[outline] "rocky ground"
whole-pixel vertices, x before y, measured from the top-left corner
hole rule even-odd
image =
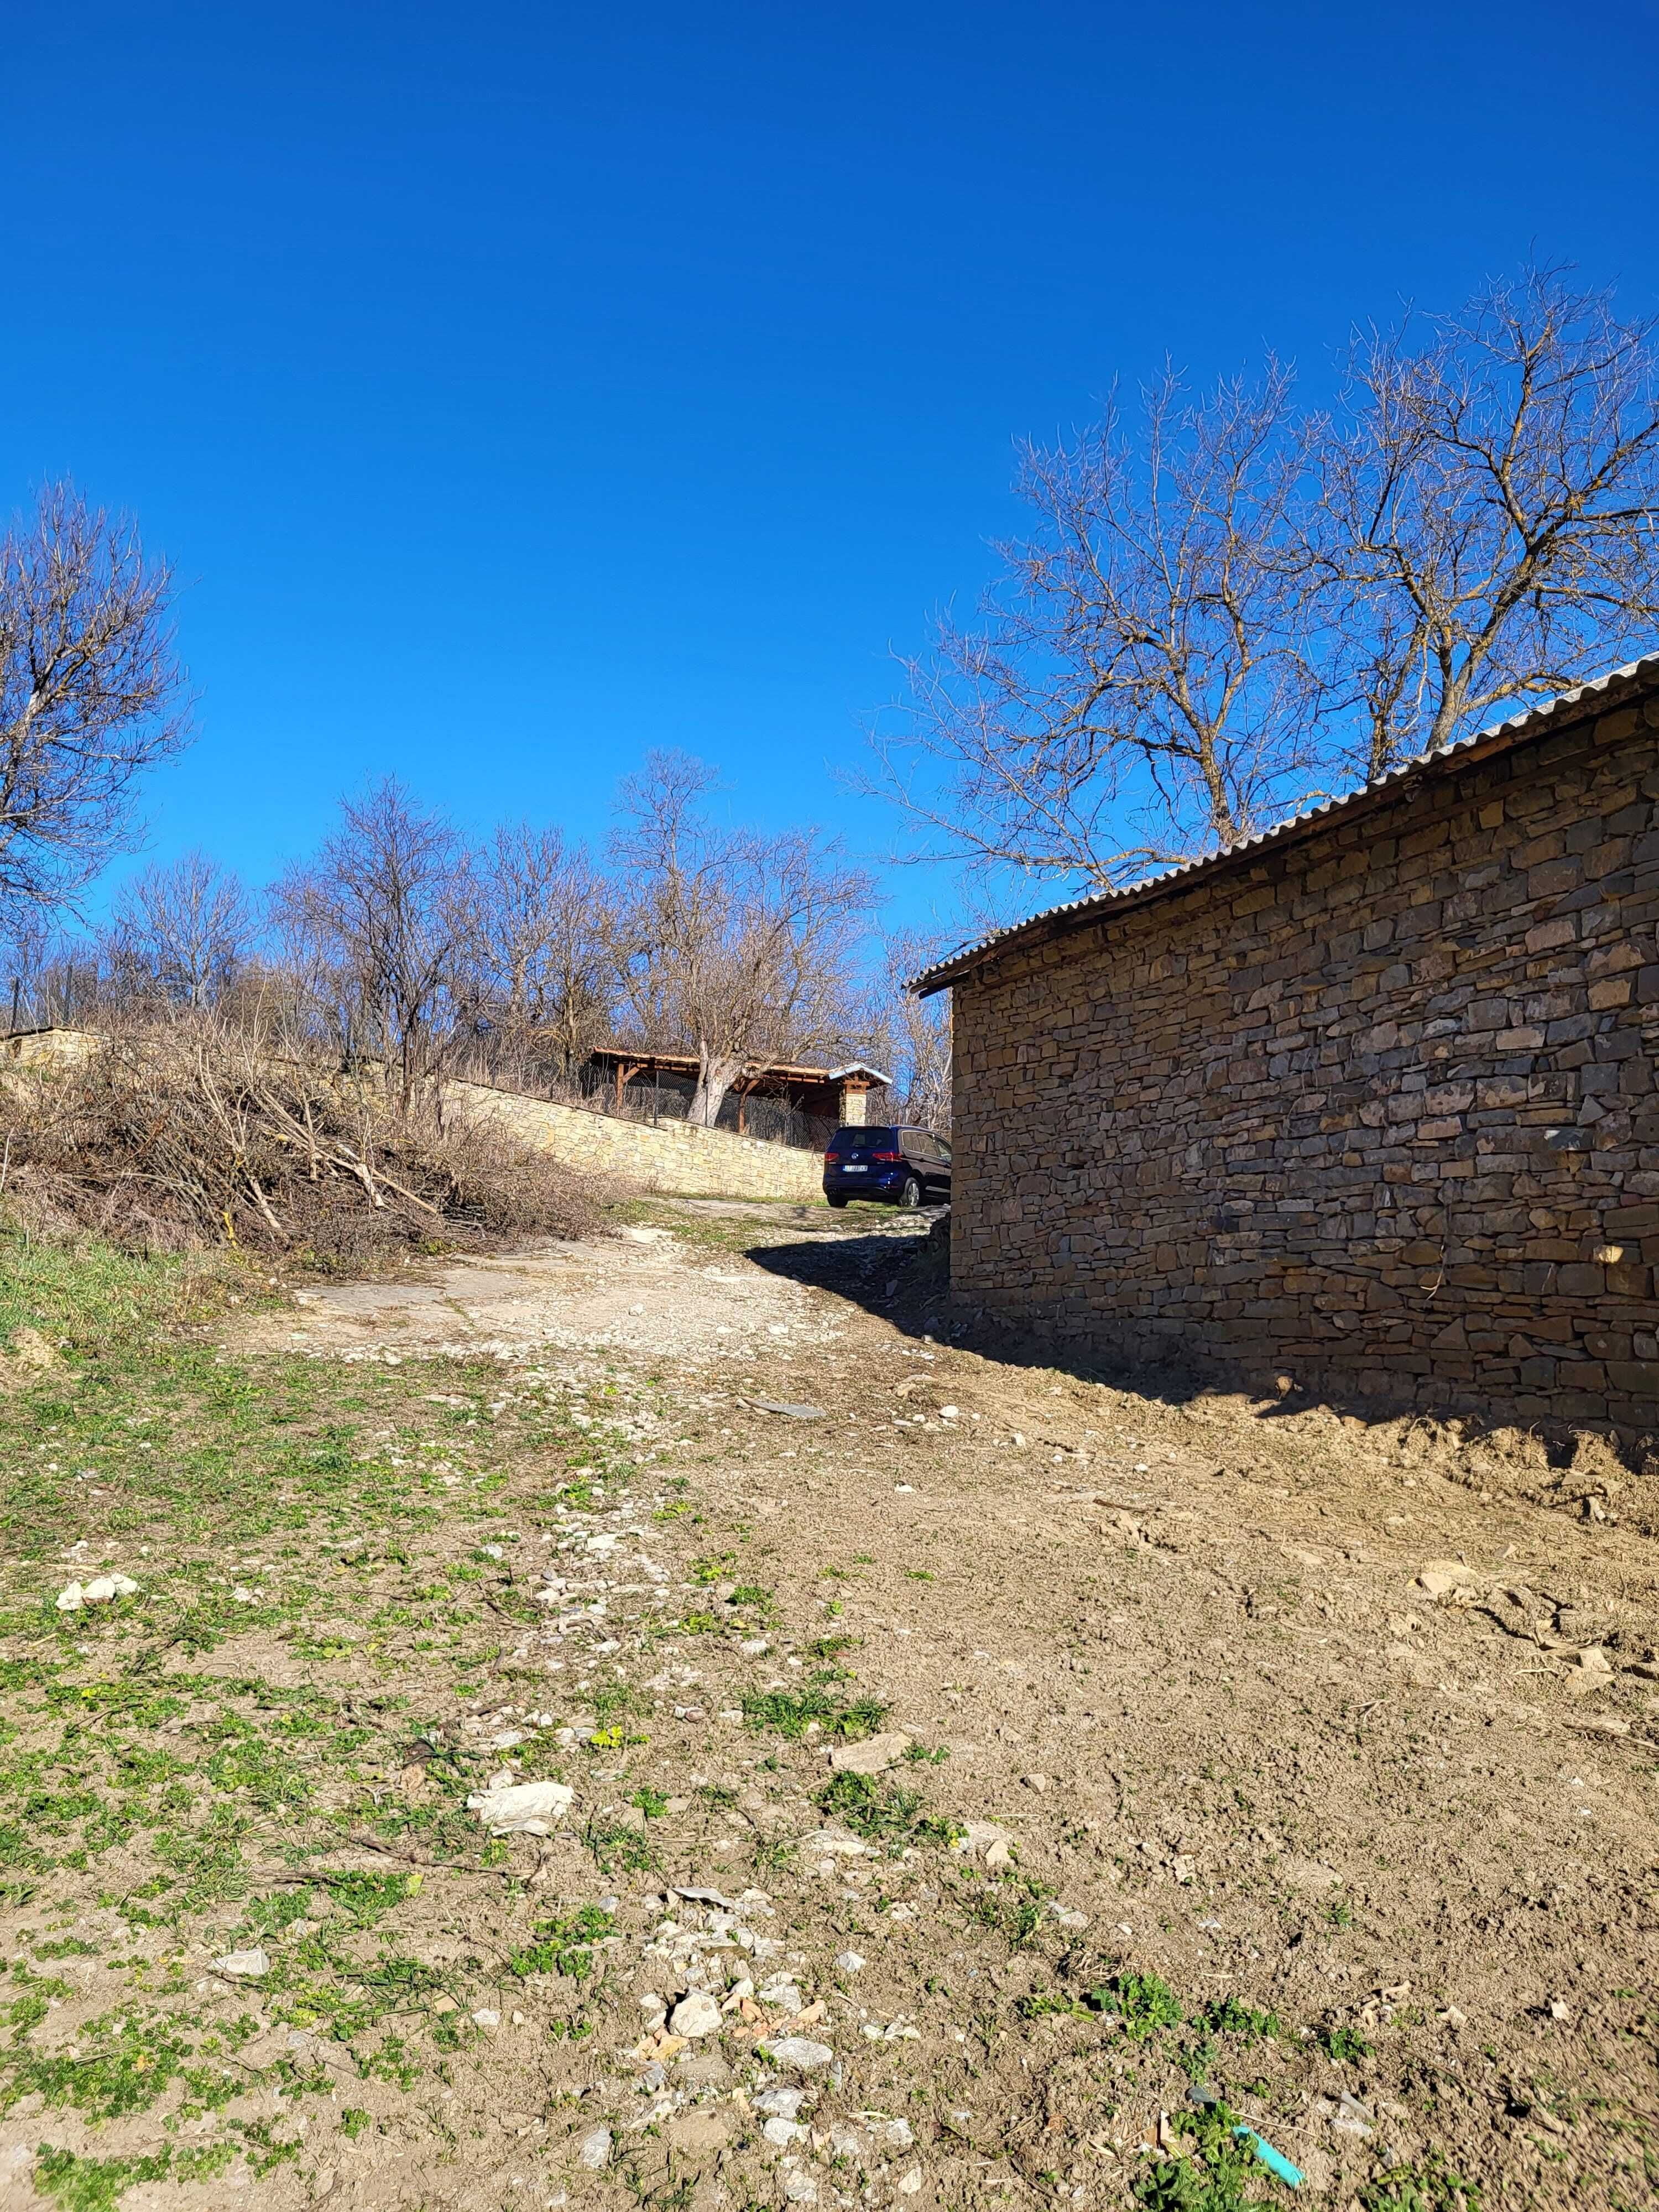
[[[668,1201],[634,1206],[594,1244],[264,1300],[167,1334],[108,1319],[143,1284],[86,1288],[50,1272],[24,1284],[33,1337],[12,1358],[0,1850],[4,1942],[0,2204],[141,2212],[216,2203],[397,2208],[1143,2204],[1213,2212],[1255,2200],[1449,2212],[1462,2203],[1639,2207],[1654,2202],[1653,1951],[1659,1612],[1650,1480],[1606,1455],[1402,1423],[1365,1426],[1301,1400],[1152,1392],[1044,1367],[1017,1348],[955,1342],[925,1221]]]

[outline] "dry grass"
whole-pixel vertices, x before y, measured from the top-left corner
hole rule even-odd
[[[204,1022],[156,1026],[109,1036],[106,1048],[81,1065],[15,1075],[0,1083],[0,1200],[16,1224],[42,1237],[95,1235],[131,1251],[182,1251],[222,1244],[323,1267],[371,1264],[378,1255],[541,1235],[581,1236],[596,1219],[596,1181],[525,1149],[506,1135],[444,1113],[430,1090],[405,1110],[374,1075],[343,1076]]]

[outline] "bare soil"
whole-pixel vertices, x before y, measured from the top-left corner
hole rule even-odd
[[[404,1951],[461,1974],[440,2066],[411,2087],[258,1984],[213,1987],[257,2019],[263,2112],[307,2119],[302,2154],[125,2186],[125,2212],[218,2201],[455,2212],[522,2205],[1193,2205],[1284,2199],[1266,2171],[1190,2162],[1194,2086],[1215,2094],[1302,2173],[1299,2202],[1429,2212],[1490,2204],[1626,2208],[1654,2203],[1659,2102],[1654,2072],[1659,1601],[1650,1478],[1527,1438],[1344,1418],[1291,1392],[1265,1401],[1059,1370],[1013,1347],[956,1343],[922,1222],[684,1201],[637,1205],[617,1235],[302,1297],[223,1337],[225,1358],[419,1368],[422,1395],[476,1403],[481,1362],[499,1377],[461,1475],[514,1465],[495,1659],[424,1713],[423,1751],[386,1765],[376,1802],[429,1802],[449,1760],[468,1778],[561,1777],[575,1801],[550,1835],[505,1837],[465,1875],[433,1874],[398,1919]],[[562,1495],[514,1428],[556,1402],[610,1442]],[[0,2134],[0,2204],[73,2203],[31,2166],[44,2123],[15,2106]],[[214,1653],[214,1669],[370,1686],[366,1661],[303,1667],[251,1636]],[[337,1870],[434,1863],[436,1851],[355,1826],[327,1862]],[[153,2118],[50,2139],[135,2157],[157,2140]],[[910,1753],[860,1782],[830,1764],[898,1732]],[[423,1534],[424,1559],[473,1556],[478,1532],[458,1516]],[[719,2010],[714,2033],[678,2035],[673,2008],[701,1990]],[[196,1949],[247,1936],[235,1905]]]

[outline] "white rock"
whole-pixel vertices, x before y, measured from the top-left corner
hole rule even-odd
[[[692,2039],[702,2039],[719,2033],[723,2023],[719,2004],[708,1992],[693,1990],[677,2002],[669,2016],[670,2033]]]
[[[817,2203],[818,2191],[817,2181],[805,2172],[795,2172],[786,2175],[784,2179],[784,2196],[791,2203],[809,2204]]]
[[[877,2136],[884,2147],[892,2149],[908,2149],[913,2146],[914,2137],[909,2124],[904,2118],[896,2118],[876,2129]]]
[[[499,2027],[501,2019],[500,2012],[493,2008],[482,2008],[473,2011],[471,2016],[475,2024],[483,2029],[493,2029]]]
[[[912,1737],[900,1730],[875,1735],[856,1744],[835,1747],[828,1753],[829,1764],[834,1771],[869,1776],[881,1773],[901,1760],[912,1746]]]
[[[574,1794],[570,1787],[556,1782],[510,1783],[502,1778],[494,1778],[486,1790],[469,1796],[467,1804],[493,1836],[518,1833],[542,1836],[550,1834],[569,1809]]]
[[[230,1977],[255,1978],[264,1976],[270,1970],[270,1960],[263,1948],[255,1948],[231,1952],[215,1959],[211,1963],[218,1972]]]
[[[833,2063],[835,2054],[830,2046],[805,2037],[788,2035],[769,2039],[758,2047],[773,2063],[799,2072],[810,2072],[826,2067]]]
[[[763,2133],[766,2141],[779,2147],[785,2147],[805,2137],[809,2130],[800,2124],[780,2116],[769,2118],[764,2123]]]
[[[849,1948],[836,1955],[834,1962],[838,1970],[846,1974],[854,1974],[861,1971],[866,1963],[866,1957]]]
[[[797,2118],[805,2097],[805,2092],[796,2087],[775,2087],[759,2093],[752,2100],[754,2109],[766,2115],[793,2120]]]
[[[233,1601],[240,1604],[248,1604],[257,1602],[257,1594],[246,1586],[239,1583],[234,1587],[231,1593]]]
[[[82,1609],[85,1601],[85,1595],[82,1584],[78,1581],[72,1581],[59,1593],[56,1601],[56,1609],[66,1612]]]
[[[919,2194],[923,2182],[920,2168],[911,2168],[896,2183],[897,2192],[908,2196]]]
[[[594,2130],[583,2138],[579,2148],[578,2156],[580,2164],[588,2171],[599,2172],[608,2166],[612,2149],[612,2136],[607,2128],[600,2127]]]

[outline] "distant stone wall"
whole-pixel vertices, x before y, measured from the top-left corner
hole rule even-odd
[[[956,986],[952,1283],[982,1310],[1099,1352],[1271,1380],[1274,1370],[1361,1401],[1644,1432],[1659,1428],[1659,696],[1647,696],[1474,761],[1404,778],[1392,800],[1146,904],[993,956]]]
[[[653,1126],[462,1081],[446,1085],[447,1098],[571,1165],[588,1167],[675,1194],[823,1202],[823,1158],[811,1152],[674,1121]]]

